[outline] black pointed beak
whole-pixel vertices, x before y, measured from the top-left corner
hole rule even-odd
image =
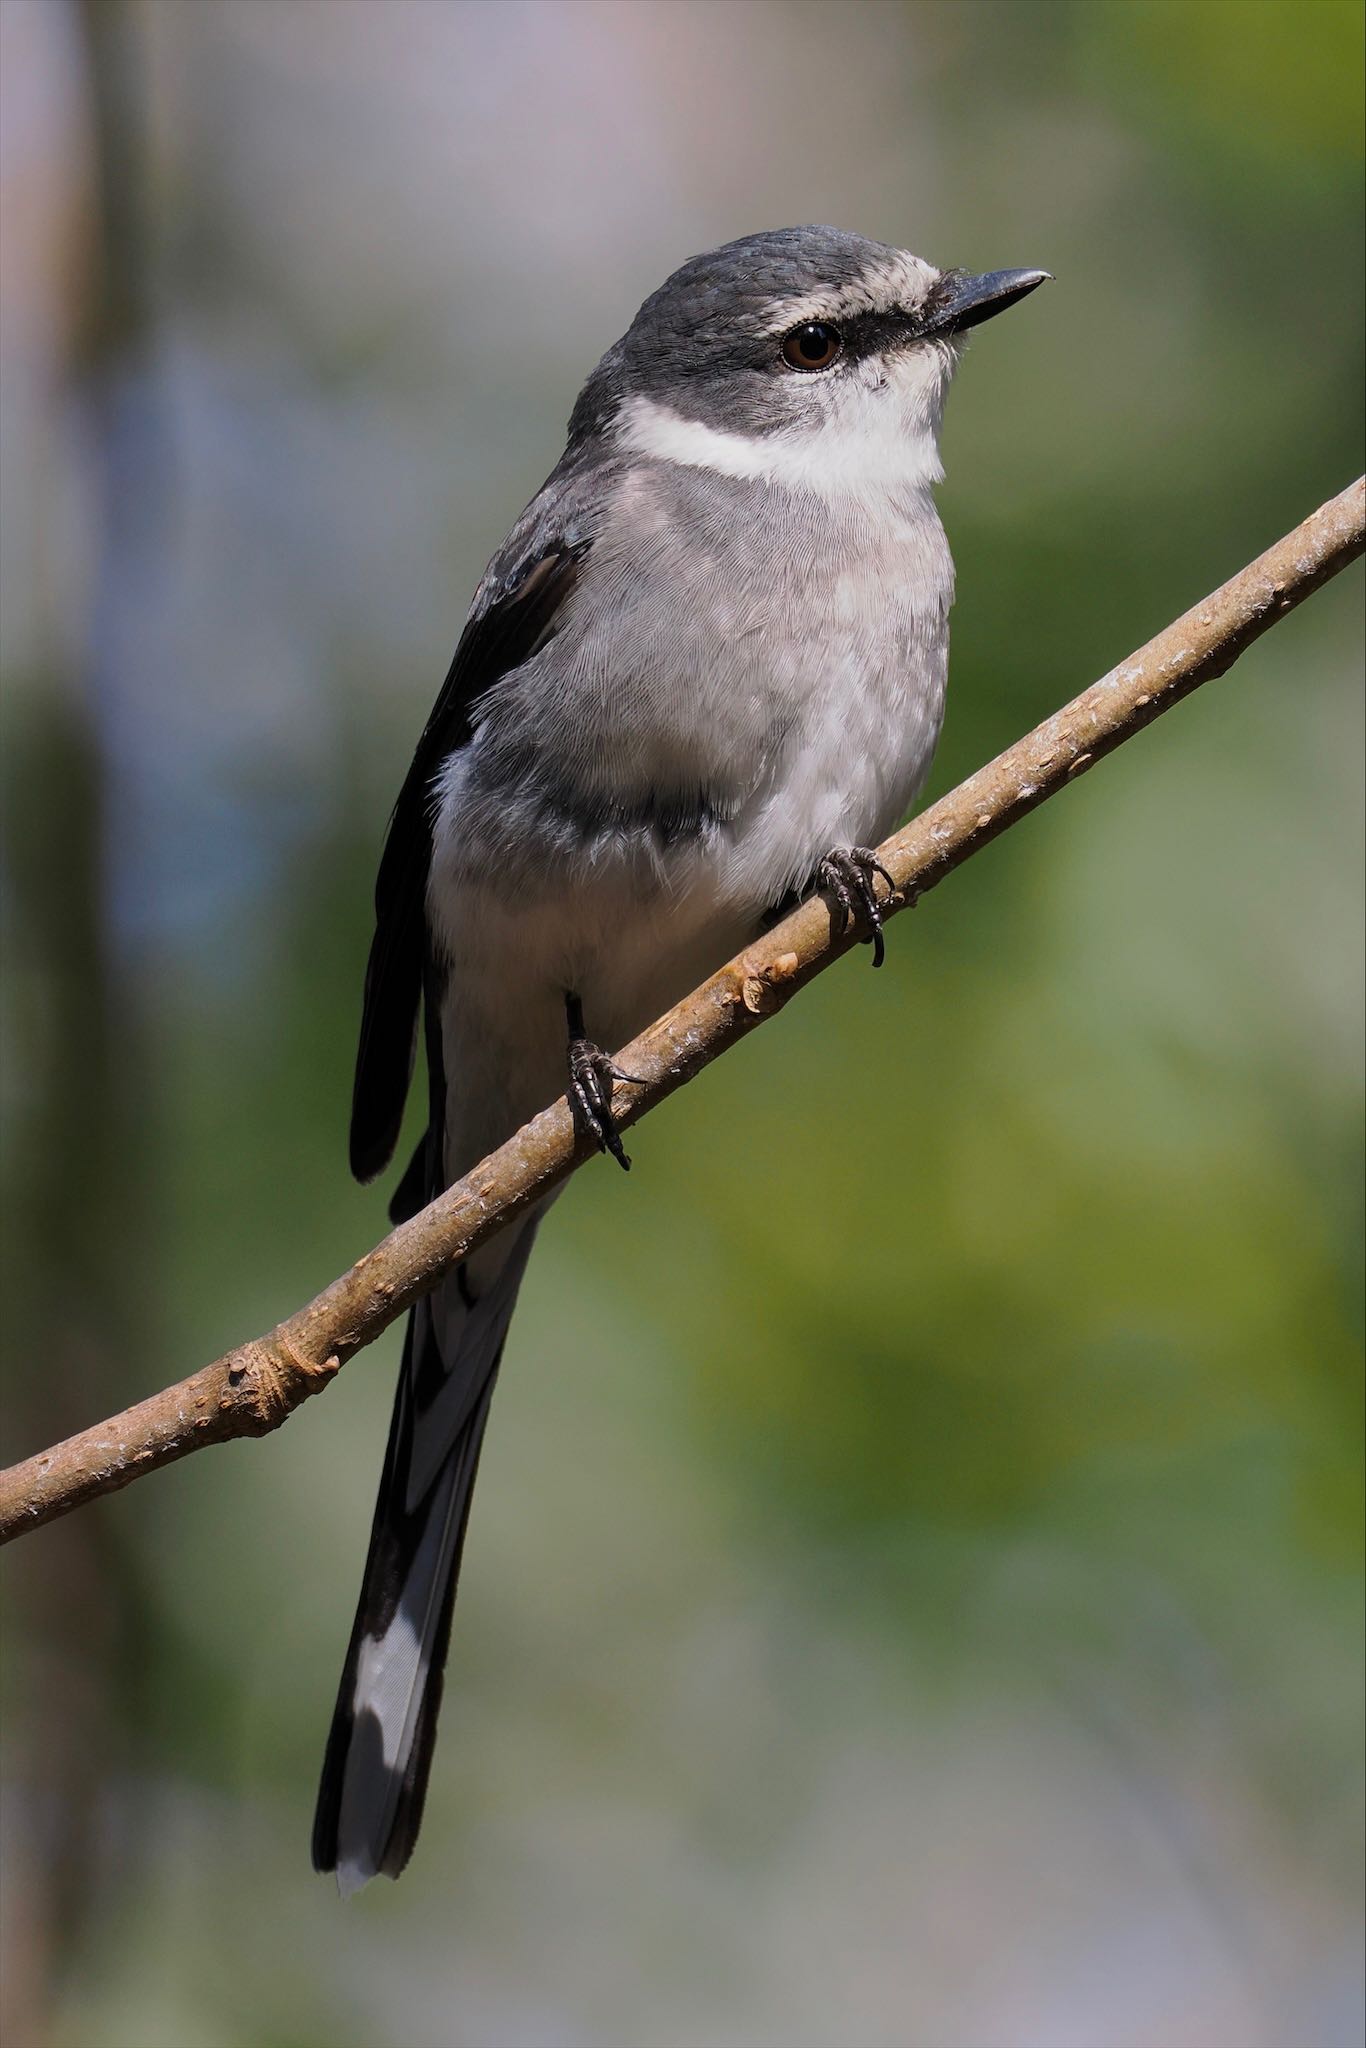
[[[1039,269],[1005,269],[979,275],[951,272],[945,273],[933,295],[925,332],[936,335],[954,335],[989,320],[1051,279],[1051,274]]]

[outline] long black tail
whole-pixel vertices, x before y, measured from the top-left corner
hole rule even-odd
[[[412,1851],[421,1821],[432,1756],[460,1561],[482,1441],[506,1333],[536,1228],[534,1220],[481,1256],[482,1291],[476,1296],[466,1268],[411,1311],[364,1577],[324,1760],[312,1840],[313,1867],[335,1873],[344,1896],[381,1871],[397,1878]],[[503,1254],[490,1273],[489,1254]]]

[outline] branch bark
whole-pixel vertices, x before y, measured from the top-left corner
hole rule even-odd
[[[555,1187],[591,1154],[562,1098],[271,1333],[236,1348],[195,1374],[109,1420],[0,1473],[0,1542],[19,1535],[206,1445],[273,1430],[457,1262]],[[1205,682],[1225,672],[1248,645],[1362,552],[1366,494],[1359,479],[1197,606],[888,840],[878,854],[897,885],[886,912],[907,908],[987,843]],[[836,932],[824,902],[814,898],[729,963],[621,1053],[622,1063],[645,1085],[618,1090],[615,1114],[628,1127],[768,1017],[855,942],[856,934]]]

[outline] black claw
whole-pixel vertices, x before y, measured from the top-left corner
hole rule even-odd
[[[834,897],[842,912],[841,930],[847,930],[850,924],[861,919],[866,926],[873,948],[873,967],[879,968],[886,959],[882,908],[873,885],[873,877],[881,877],[890,892],[895,892],[896,883],[871,850],[857,846],[834,849],[820,862],[817,872],[817,885]]]
[[[643,1085],[640,1077],[632,1076],[617,1066],[583,1031],[582,1004],[577,996],[567,995],[565,1004],[571,1033],[568,1046],[569,1100],[577,1121],[585,1128],[600,1150],[611,1155],[624,1170],[629,1171],[631,1162],[623,1147],[612,1108],[613,1082]]]

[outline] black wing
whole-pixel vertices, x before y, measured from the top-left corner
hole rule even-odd
[[[495,680],[529,659],[553,632],[556,616],[572,589],[588,542],[561,534],[548,538],[543,526],[530,547],[513,544],[496,559],[480,588],[438,699],[423,732],[390,821],[375,890],[376,928],[368,959],[352,1106],[350,1152],[352,1172],[366,1182],[387,1164],[397,1140],[412,1070],[426,950],[425,897],[432,846],[431,786],[442,764],[471,738],[470,706]]]

